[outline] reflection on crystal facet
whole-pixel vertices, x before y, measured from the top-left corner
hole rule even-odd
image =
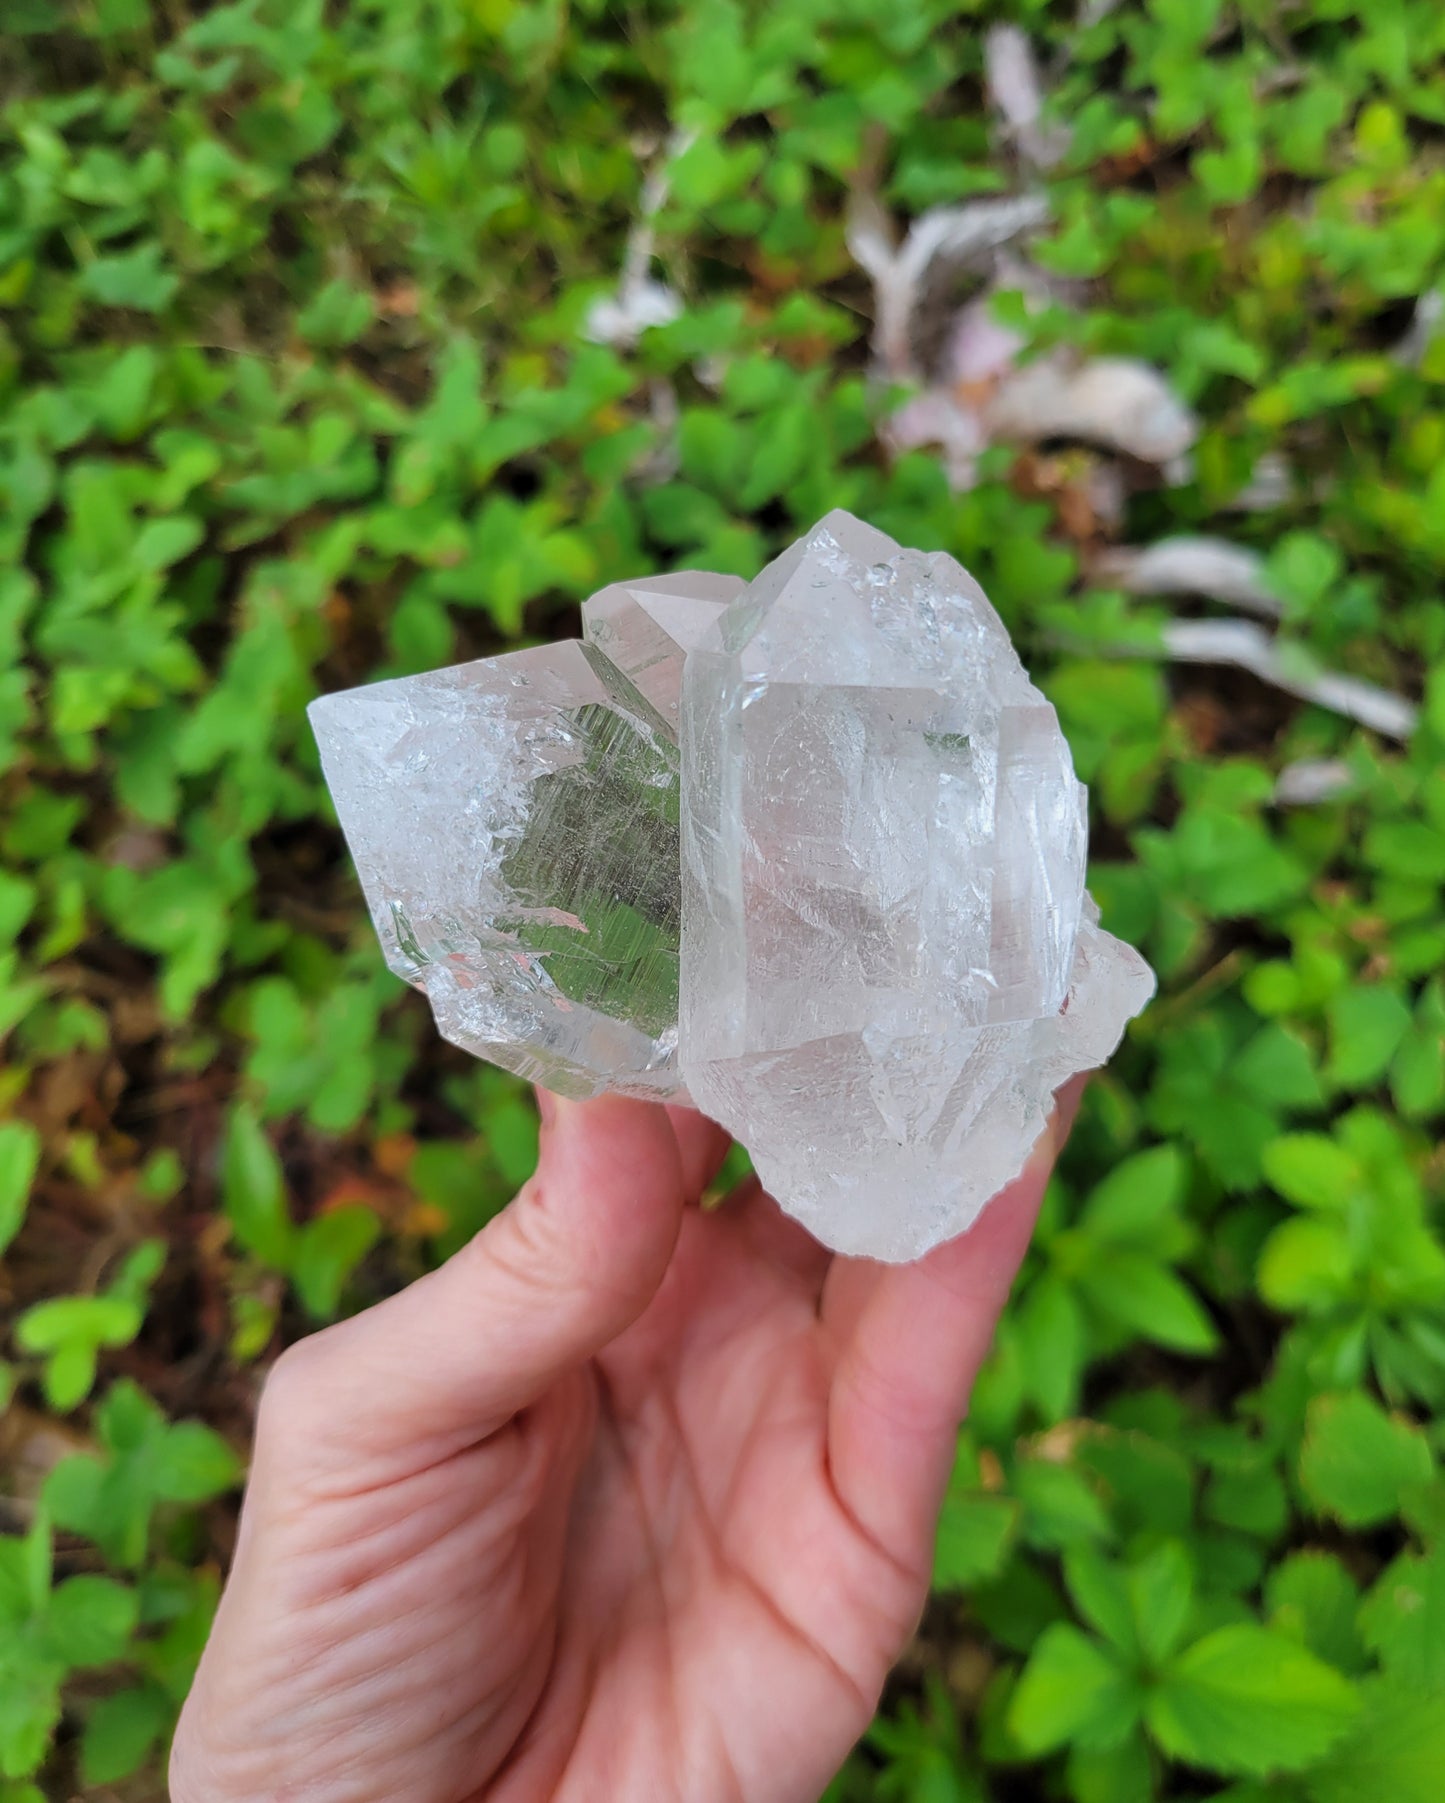
[[[681,572],[672,576],[645,578],[606,587],[583,605],[584,648],[602,680],[624,705],[651,722],[672,744],[677,744],[679,700],[685,651],[700,643],[726,606],[744,586],[740,578],[701,572]]]

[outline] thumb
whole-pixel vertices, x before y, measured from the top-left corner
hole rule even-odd
[[[335,1454],[354,1472],[359,1457],[429,1463],[492,1433],[621,1332],[646,1308],[667,1270],[680,1225],[686,1187],[676,1135],[663,1107],[610,1095],[582,1104],[544,1095],[539,1168],[510,1205],[444,1266],[363,1314],[301,1341],[279,1360],[268,1383],[261,1426],[269,1413],[309,1463],[332,1463]]]

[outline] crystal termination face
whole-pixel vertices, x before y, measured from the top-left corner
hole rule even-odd
[[[847,514],[833,513],[747,585],[695,572],[613,585],[584,606],[584,639],[329,696],[311,709],[328,779],[391,967],[425,992],[448,1039],[562,1093],[689,1097],[743,1142],[777,1201],[837,1251],[903,1261],[960,1232],[1023,1166],[1062,1081],[1106,1061],[1155,985],[1139,954],[1101,930],[1085,889],[1086,801],[1053,709],[1030,681],[979,586],[949,557],[910,552]]]

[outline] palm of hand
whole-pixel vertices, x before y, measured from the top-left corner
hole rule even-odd
[[[404,1434],[382,1406],[380,1433],[319,1418],[318,1391],[365,1404],[369,1373],[384,1395],[384,1347],[361,1347],[358,1329],[393,1310],[391,1347],[417,1334],[425,1316],[409,1304],[432,1283],[437,1318],[447,1297],[435,1278],[317,1342],[267,1395],[253,1481],[233,1578],[177,1744],[175,1798],[320,1798],[333,1803],[404,1797],[417,1803],[527,1803],[543,1798],[810,1800],[818,1795],[865,1724],[926,1593],[932,1526],[965,1398],[1029,1228],[1045,1170],[1040,1164],[969,1238],[904,1271],[828,1256],[754,1187],[711,1215],[687,1207],[668,1232],[641,1313],[604,1287],[598,1307],[631,1322],[582,1360],[557,1360],[546,1336],[533,1351],[524,1407],[491,1406],[508,1382],[481,1378],[466,1401],[472,1432],[419,1402]],[[668,1162],[656,1134],[674,1138],[672,1200],[697,1189],[719,1152],[714,1132],[693,1116],[607,1103],[634,1138],[623,1161],[594,1128],[550,1182],[575,1187],[588,1173],[604,1225],[617,1171]],[[337,1370],[343,1334],[366,1355]]]

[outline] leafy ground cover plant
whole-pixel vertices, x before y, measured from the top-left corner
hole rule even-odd
[[[423,1008],[381,970],[303,724],[312,693],[572,630],[579,596],[655,564],[753,571],[776,545],[837,504],[976,569],[1056,703],[1095,801],[1093,884],[1112,928],[1138,941],[1163,974],[1162,994],[1088,1098],[964,1436],[939,1536],[935,1600],[875,1728],[831,1794],[856,1799],[1435,1803],[1445,1768],[1445,1250],[1440,1229],[1445,1107],[1445,340],[1435,328],[1445,267],[1445,18],[1431,0],[1125,0],[1116,5],[684,0],[620,12],[595,0],[259,1],[155,8],[137,0],[10,0],[0,96],[0,1028],[9,1036],[0,1089],[0,1803],[68,1795],[148,1799],[219,1588],[258,1383],[283,1342],[388,1291],[462,1243],[529,1171],[536,1123],[519,1086],[436,1043]],[[1026,278],[991,264],[990,320],[1026,341],[1018,357],[1122,358],[1152,372],[1188,424],[1186,457],[1153,461],[1073,436],[980,447],[968,471],[896,420],[910,383],[966,410],[981,396],[948,373],[946,342],[985,278],[969,260],[922,269],[893,365],[874,342],[882,289],[857,258],[880,235],[895,275],[944,210],[1021,197],[1034,209]],[[1171,661],[1165,623],[1218,607],[1124,592],[1108,554],[1180,534],[1215,534],[1258,554],[1293,686],[1344,671],[1414,705],[1414,732],[1386,738],[1238,671]],[[1323,801],[1286,806],[1282,770],[1326,766]],[[1021,44],[1041,72],[1042,112],[1016,75]]]

